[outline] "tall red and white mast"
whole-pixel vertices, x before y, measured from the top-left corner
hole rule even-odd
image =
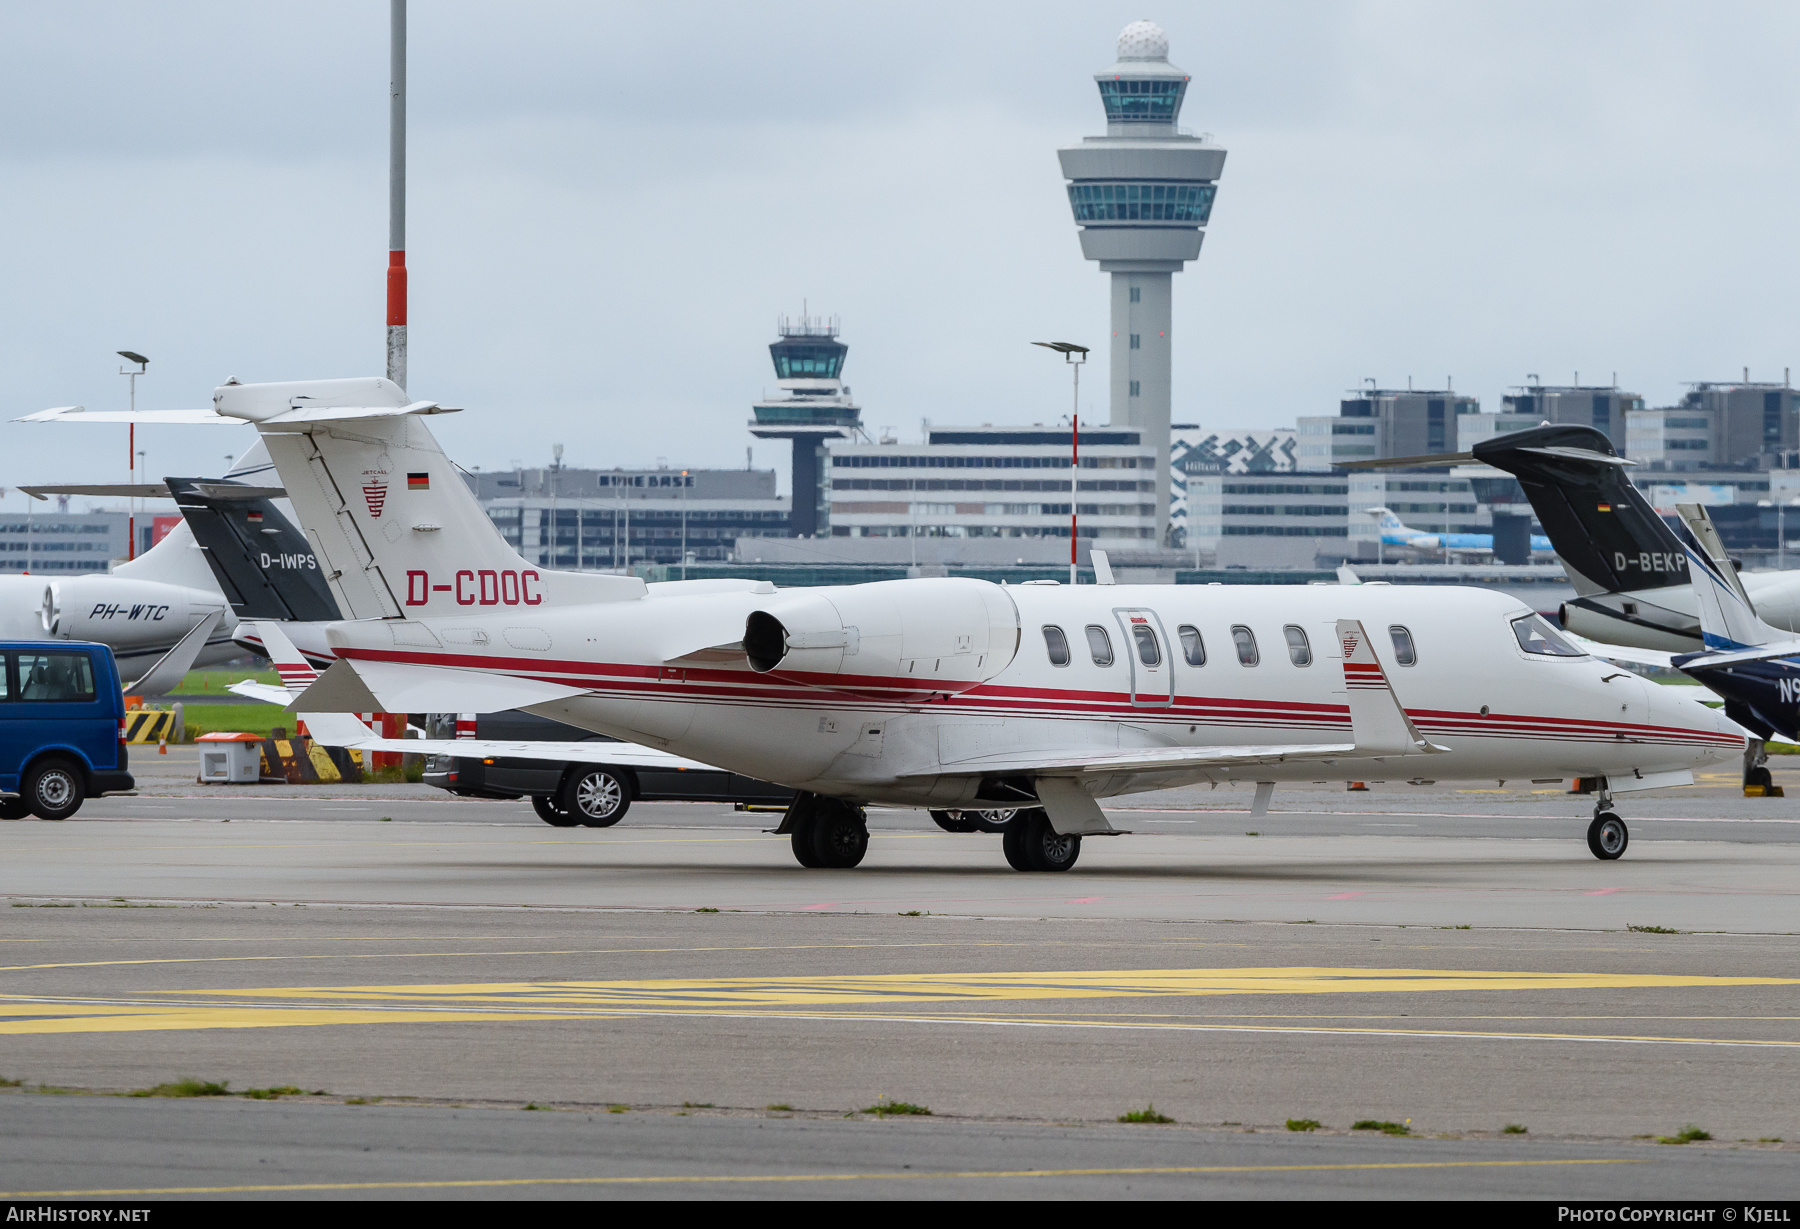
[[[387,377],[405,389],[407,385],[407,274],[405,252],[406,112],[406,0],[391,0],[389,263],[387,277]]]

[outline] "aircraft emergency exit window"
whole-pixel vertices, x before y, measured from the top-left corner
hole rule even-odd
[[[1103,667],[1108,667],[1113,664],[1114,658],[1109,636],[1104,628],[1097,625],[1088,625],[1085,631],[1094,664]]]
[[[1295,625],[1289,625],[1283,628],[1292,664],[1298,667],[1310,666],[1312,659],[1309,642],[1303,629]]]
[[[1042,629],[1050,662],[1053,666],[1066,667],[1070,661],[1069,646],[1064,632],[1059,626],[1046,625]]]
[[[1178,628],[1178,635],[1186,662],[1191,666],[1204,666],[1206,659],[1202,637],[1196,628],[1190,625],[1183,625]]]
[[[1395,625],[1388,628],[1394,649],[1397,663],[1402,666],[1413,666],[1417,660],[1412,634],[1405,626]]]
[[[1246,626],[1236,625],[1230,630],[1240,664],[1247,666],[1255,666],[1260,661],[1256,642],[1253,632]]]
[[[1151,667],[1159,666],[1161,660],[1160,649],[1153,631],[1148,626],[1141,624],[1133,624],[1131,629],[1140,660],[1145,665]]]
[[[1532,614],[1512,620],[1513,630],[1518,642],[1525,652],[1538,655],[1565,657],[1582,657],[1586,654],[1566,641],[1552,626],[1539,615]]]

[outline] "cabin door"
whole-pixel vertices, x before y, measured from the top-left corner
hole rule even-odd
[[[1168,639],[1155,612],[1147,609],[1118,608],[1113,611],[1123,633],[1123,650],[1130,672],[1133,707],[1166,707],[1172,704],[1174,671],[1171,664]]]

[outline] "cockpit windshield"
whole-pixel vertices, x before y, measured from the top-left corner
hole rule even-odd
[[[1519,644],[1525,652],[1538,655],[1579,658],[1586,656],[1584,652],[1567,641],[1558,630],[1540,615],[1532,614],[1512,620],[1512,628]]]

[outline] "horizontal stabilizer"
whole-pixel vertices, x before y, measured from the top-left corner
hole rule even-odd
[[[222,416],[213,408],[133,411],[87,411],[80,405],[44,410],[12,420],[22,422],[53,422],[127,423],[190,425],[240,425],[240,419]]]
[[[1333,463],[1338,468],[1353,470],[1399,468],[1419,468],[1438,467],[1468,463],[1474,460],[1473,453],[1451,453],[1375,459]]]
[[[298,713],[411,712],[497,712],[560,700],[587,693],[585,689],[496,674],[437,667],[339,658],[290,707]]]
[[[244,680],[227,686],[226,690],[235,694],[251,698],[263,703],[286,707],[297,694],[284,687],[248,680]]]
[[[16,489],[36,499],[45,500],[52,496],[75,495],[116,498],[169,498],[170,492],[165,482],[151,483],[89,484],[69,484],[21,486]]]
[[[400,407],[382,406],[301,407],[258,419],[259,426],[304,425],[363,419],[388,418],[405,415],[426,415],[462,412],[458,407],[444,407],[432,401],[417,401]]]

